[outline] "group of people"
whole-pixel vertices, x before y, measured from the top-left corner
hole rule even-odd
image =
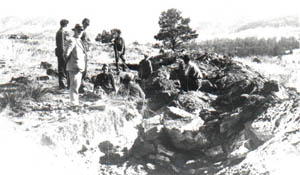
[[[72,29],[74,33],[72,37],[65,30],[69,22],[67,19],[62,19],[60,22],[60,27],[56,34],[56,42],[55,55],[57,56],[58,66],[58,81],[59,89],[69,89],[70,95],[71,105],[78,106],[79,104],[79,93],[84,90],[84,85],[82,80],[87,76],[87,68],[88,56],[90,49],[91,41],[86,32],[87,27],[90,25],[90,20],[87,18],[83,18],[81,26],[80,24],[76,24],[73,29]],[[104,64],[102,68],[103,72],[96,77],[94,84],[94,91],[101,89],[108,94],[112,92],[116,92],[115,82],[112,74],[110,73],[108,65]],[[126,65],[125,62],[125,44],[124,39],[120,36],[122,32],[118,29],[114,29],[112,35],[113,33],[113,44],[117,74],[118,75],[120,74],[119,67],[119,61],[122,61],[122,66],[124,72]],[[130,81],[124,81],[124,85],[126,86],[130,85]]]
[[[60,27],[56,34],[56,44],[55,55],[57,56],[58,64],[58,79],[59,89],[69,89],[71,105],[79,106],[79,94],[84,88],[83,80],[87,75],[87,70],[88,54],[90,50],[91,41],[86,32],[87,27],[91,24],[89,18],[84,18],[81,25],[77,23],[72,30],[75,33],[71,37],[65,30],[69,22],[69,21],[63,18],[60,22]],[[183,55],[181,58],[179,63],[178,76],[182,89],[187,91],[190,90],[199,90],[204,86],[214,87],[208,80],[204,80],[204,75],[193,61],[190,61],[189,55]],[[111,73],[109,65],[103,64],[101,73],[94,77],[93,81],[94,85],[94,93],[104,93],[109,94],[117,92],[113,74]],[[125,44],[124,39],[120,36],[122,32],[118,29],[112,30],[113,40],[112,42],[114,51],[116,68],[116,74],[120,76],[119,65],[119,61],[122,61],[122,68],[124,72],[126,67],[125,60]],[[139,85],[132,81],[132,78],[126,74],[122,78],[122,83],[129,91],[128,95],[140,97],[144,99],[145,95]],[[147,54],[145,57],[140,63],[139,68],[139,77],[143,80],[148,78],[153,71],[152,65]],[[67,79],[67,82],[63,81]]]

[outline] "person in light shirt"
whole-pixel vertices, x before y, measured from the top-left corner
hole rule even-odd
[[[83,29],[82,25],[76,24],[74,28],[72,29],[74,32],[74,36],[70,38],[69,44],[66,50],[66,54],[67,62],[66,70],[68,71],[70,80],[70,97],[71,105],[74,106],[78,106],[79,104],[79,88],[81,84],[82,78],[82,73],[84,72],[86,65],[86,61],[87,54],[82,41],[80,37],[82,33]]]

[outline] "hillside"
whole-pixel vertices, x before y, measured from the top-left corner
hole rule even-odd
[[[229,23],[225,23],[221,21],[211,21],[198,24],[197,30],[199,34],[199,40],[206,40],[216,38],[226,38],[233,39],[237,38],[256,37],[260,38],[285,37],[289,37],[291,36],[298,37],[300,33],[299,24],[299,16],[286,16],[284,17],[280,17],[268,19],[255,20],[241,19],[237,21]]]
[[[136,66],[145,53],[153,56],[149,59],[153,65],[154,72],[144,81],[136,80],[147,95],[146,101],[131,97],[128,92],[122,92],[121,77],[115,74],[113,65],[114,57],[112,48],[103,44],[95,43],[91,48],[88,65],[90,77],[98,74],[102,64],[107,63],[113,66],[113,74],[120,93],[109,95],[98,95],[93,92],[93,84],[86,79],[87,91],[80,95],[81,106],[73,108],[69,104],[69,95],[67,91],[59,91],[56,74],[48,74],[41,61],[49,63],[51,70],[56,70],[57,59],[54,55],[54,40],[49,38],[55,34],[54,26],[44,28],[34,22],[21,23],[13,22],[14,27],[7,27],[2,34],[14,33],[18,30],[25,33],[18,25],[23,25],[40,29],[38,33],[31,33],[33,37],[26,40],[1,38],[0,43],[1,56],[0,61],[0,125],[1,130],[0,139],[5,144],[0,144],[0,163],[5,167],[0,170],[0,174],[18,175],[22,174],[29,175],[51,174],[64,175],[68,174],[109,175],[187,175],[206,174],[210,175],[237,174],[259,175],[296,174],[300,171],[296,163],[300,156],[299,118],[300,104],[299,94],[287,80],[297,81],[288,66],[296,66],[293,61],[297,60],[299,53],[282,57],[281,61],[270,64],[266,61],[259,64],[251,60],[231,59],[212,53],[206,55],[197,51],[187,53],[205,74],[205,80],[209,80],[212,86],[205,82],[199,91],[186,91],[189,87],[181,78],[179,55],[172,53],[158,54],[158,49],[153,49],[151,45],[127,44],[126,57],[128,64]],[[127,69],[127,73],[137,76],[137,70]],[[280,71],[275,70],[275,65],[279,67]],[[39,32],[49,30],[49,33]]]

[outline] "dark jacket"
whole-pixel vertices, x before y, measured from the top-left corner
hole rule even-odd
[[[102,73],[98,74],[94,83],[94,89],[96,89],[100,87],[104,90],[105,90],[106,93],[108,93],[112,92],[116,90],[115,85],[114,79],[112,74],[108,73]]]
[[[61,56],[63,54],[64,50],[65,35],[64,32],[63,28],[61,28],[57,31],[56,36],[56,46],[57,50],[56,53],[57,51],[56,55],[58,52]]]
[[[138,74],[141,79],[145,79],[149,77],[152,74],[153,70],[151,61],[147,59],[143,59],[139,64],[139,69]]]
[[[114,49],[116,55],[123,55],[125,54],[125,43],[122,37],[119,37],[115,39],[113,43]],[[118,51],[118,54],[117,53]]]

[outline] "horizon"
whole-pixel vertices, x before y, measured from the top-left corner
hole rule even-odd
[[[175,8],[181,11],[183,17],[188,17],[191,19],[190,26],[193,28],[197,27],[204,22],[217,22],[226,25],[234,24],[240,20],[258,20],[272,18],[283,16],[300,16],[296,0],[279,0],[275,1],[267,0],[263,1],[255,0],[237,1],[239,0],[229,0],[225,2],[220,0],[203,1],[195,0],[186,1],[176,0],[170,0],[158,1],[160,0],[146,1],[131,0],[123,1],[119,0],[109,1],[100,1],[86,0],[83,5],[82,1],[72,0],[61,1],[57,0],[47,1],[30,0],[18,2],[15,0],[10,0],[0,7],[0,14],[2,17],[7,16],[11,16],[25,18],[39,17],[48,18],[53,18],[57,20],[65,18],[71,21],[67,28],[71,28],[77,23],[81,23],[81,20],[86,17],[91,20],[91,24],[88,30],[100,33],[104,30],[109,30],[113,28],[120,28],[125,39],[130,42],[136,41],[141,42],[151,42],[155,41],[154,36],[158,33],[159,29],[158,21],[161,13],[171,8]]]

